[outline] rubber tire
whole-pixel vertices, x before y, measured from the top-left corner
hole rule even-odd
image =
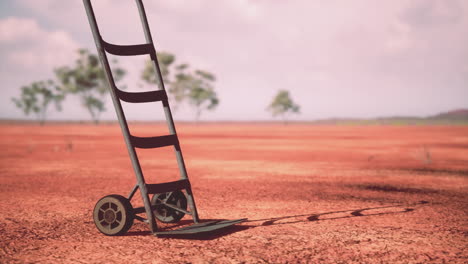
[[[160,193],[153,196],[151,200],[151,204],[157,206],[153,212],[155,217],[161,222],[166,223],[176,223],[180,221],[185,215],[185,213],[181,212],[165,206],[163,203],[158,202],[158,198],[162,197],[163,199],[168,193]],[[187,201],[186,197],[183,192],[179,191],[174,191],[169,199],[168,204],[176,206],[182,209],[187,210]],[[166,212],[166,215],[163,214]]]
[[[93,219],[96,226],[99,231],[104,234],[110,236],[116,236],[125,234],[129,230],[133,224],[134,218],[133,208],[131,204],[128,199],[120,195],[113,194],[104,197],[99,200],[96,204],[93,211]],[[108,218],[106,221],[106,213]],[[113,211],[108,213],[108,211]]]

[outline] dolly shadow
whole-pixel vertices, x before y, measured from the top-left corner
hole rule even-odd
[[[166,233],[168,234],[161,233],[156,236],[159,238],[186,239],[189,240],[211,240],[241,231],[251,228],[251,226],[239,225],[233,225],[220,229],[208,232],[203,232],[191,234],[176,234]],[[182,220],[176,224],[164,227],[161,228],[161,231],[168,231],[176,229],[179,227],[186,228],[193,224],[193,221],[189,220]],[[149,231],[130,231],[125,234],[125,236],[146,236],[153,234]],[[215,222],[228,221],[225,219],[204,219],[199,221],[199,225],[200,224],[211,222]]]
[[[211,240],[249,229],[254,228],[265,227],[275,225],[282,225],[299,223],[304,222],[312,222],[350,218],[359,217],[365,217],[385,215],[406,213],[414,211],[416,206],[428,204],[429,202],[425,201],[421,201],[416,203],[404,205],[403,204],[387,206],[374,207],[370,207],[358,209],[334,211],[318,213],[284,216],[262,219],[246,220],[243,225],[234,225],[215,231],[195,234],[173,235],[161,235],[157,237],[172,239],[203,240]],[[132,231],[127,232],[126,236],[144,236],[151,235],[151,232],[147,231]],[[189,220],[182,220],[181,222],[163,229],[171,230],[181,226],[187,226],[193,222]],[[206,219],[199,222],[202,223],[212,221],[223,221],[226,219]],[[305,217],[305,219],[295,219],[302,218]],[[332,216],[336,214],[338,216]]]

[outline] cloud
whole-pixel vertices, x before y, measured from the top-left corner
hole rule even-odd
[[[13,43],[17,41],[26,41],[31,38],[36,38],[40,30],[37,22],[31,19],[23,19],[12,17],[0,20],[0,43],[4,44]]]
[[[70,64],[76,59],[76,51],[80,46],[69,33],[63,30],[46,30],[34,18],[14,17],[10,16],[5,18],[0,19],[0,61],[0,75],[2,96],[0,106],[0,117],[5,118],[24,118],[20,110],[15,107],[11,100],[12,97],[17,97],[19,92],[19,88],[32,82],[46,79],[53,78],[53,69],[59,66]],[[71,106],[76,110],[77,108],[72,104]]]
[[[1,64],[7,64],[18,69],[30,70],[35,68],[50,69],[71,62],[75,57],[76,50],[79,48],[79,44],[65,31],[48,31],[40,27],[36,20],[28,18],[10,17],[0,20],[0,43],[2,46],[0,53],[5,60]]]
[[[446,26],[455,24],[461,20],[463,16],[463,7],[459,0],[446,1],[442,0],[415,0],[410,3],[408,8],[401,13],[401,18],[409,24],[419,27]]]
[[[187,62],[194,67],[211,71],[219,77],[216,86],[222,102],[216,112],[207,113],[207,118],[216,119],[270,118],[265,109],[275,92],[280,89],[288,89],[302,106],[300,119],[308,119],[347,115],[362,117],[381,115],[415,114],[424,115],[466,106],[468,72],[468,1],[416,0],[377,1],[367,0],[341,1],[305,0],[283,1],[249,0],[196,0],[190,1],[175,0],[171,1],[144,1],[156,49],[175,53],[179,63]],[[48,28],[23,25],[32,29],[18,31],[42,32],[50,36],[55,32],[64,32],[54,43],[78,42],[94,51],[94,45],[82,1],[40,0],[17,0],[18,4],[31,11],[35,21],[39,21]],[[113,0],[93,1],[101,32],[106,41],[117,44],[132,44],[145,42],[136,7],[133,1]],[[129,70],[128,86],[132,88],[139,80],[140,62],[120,57],[121,65]],[[31,53],[23,52],[22,56],[10,54],[9,60],[35,64],[38,49],[26,47]],[[55,50],[66,50],[66,48],[47,44]],[[190,120],[190,113],[177,113]],[[33,40],[34,45],[43,45]],[[15,36],[17,43],[21,37]]]

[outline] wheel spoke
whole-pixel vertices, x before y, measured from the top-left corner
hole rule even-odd
[[[104,213],[106,211],[104,209],[100,208],[99,211]]]
[[[173,192],[166,193],[167,196],[165,197],[164,202],[165,203],[169,202],[168,201],[172,196]]]
[[[177,222],[185,215],[186,205],[186,198],[183,192],[179,191],[173,191],[169,192],[155,194],[152,198],[152,203],[156,206],[154,211],[155,213],[155,217],[162,222],[167,223],[173,223]],[[179,210],[183,211],[185,212],[180,212]]]

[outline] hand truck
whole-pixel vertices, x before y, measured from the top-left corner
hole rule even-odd
[[[148,223],[151,233],[157,236],[174,235],[189,235],[213,231],[228,227],[248,219],[213,221],[200,223],[190,183],[188,177],[180,145],[176,131],[156,54],[142,0],[136,0],[147,43],[138,45],[114,45],[103,40],[98,29],[96,18],[90,0],[83,0],[89,22],[101,63],[104,68],[111,96],[137,180],[137,184],[133,188],[127,198],[120,195],[109,195],[102,198],[97,202],[93,211],[93,219],[98,230],[104,234],[112,236],[125,234],[133,224],[134,219]],[[107,57],[106,52],[115,55],[126,56],[149,55],[155,68],[158,81],[158,90],[137,93],[122,91],[116,87]],[[162,102],[170,135],[155,137],[138,137],[131,135],[121,104],[120,100],[131,103]],[[159,148],[173,145],[180,173],[180,180],[157,184],[146,184],[135,148]],[[175,223],[180,221],[186,215],[191,215],[194,221],[193,225],[170,231],[159,231],[157,226],[156,219],[164,223]],[[143,199],[143,207],[134,208],[130,202],[138,189]],[[146,219],[137,214],[146,213]],[[151,201],[149,194],[153,194]]]

